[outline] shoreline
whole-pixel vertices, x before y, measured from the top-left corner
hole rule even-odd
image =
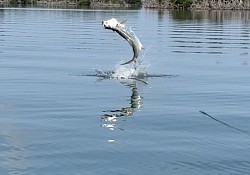
[[[227,1],[229,0],[224,0],[224,2],[212,0],[209,1],[205,0],[201,0],[196,3],[193,2],[187,5],[183,4],[175,4],[171,3],[171,0],[146,0],[140,1],[136,1],[136,4],[129,4],[122,0],[118,1],[114,1],[88,0],[0,0],[0,6],[5,7],[5,6],[20,5],[33,5],[45,7],[50,8],[55,6],[59,8],[62,7],[73,7],[77,8],[81,7],[98,8],[133,8],[137,9],[141,8],[154,9],[177,9],[200,10],[250,10],[250,1],[237,0]]]

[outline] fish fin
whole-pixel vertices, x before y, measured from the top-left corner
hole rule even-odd
[[[121,20],[120,24],[123,24],[127,22],[127,19],[122,21]]]
[[[135,58],[132,59],[126,62],[121,64],[121,65],[125,65],[133,62],[134,60],[135,62]]]

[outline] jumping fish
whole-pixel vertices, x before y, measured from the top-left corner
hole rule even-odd
[[[127,64],[132,63],[132,62],[136,64],[138,56],[139,56],[139,51],[140,53],[141,49],[144,49],[143,46],[136,36],[133,36],[125,27],[125,23],[127,20],[120,22],[118,22],[115,18],[111,18],[111,19],[106,21],[102,21],[102,25],[104,29],[109,29],[116,32],[122,37],[129,43],[133,50],[133,55],[132,59],[120,65],[124,65]]]

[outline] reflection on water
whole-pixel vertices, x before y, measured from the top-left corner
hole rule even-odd
[[[215,54],[219,55],[224,54],[228,54],[247,55],[250,47],[249,24],[250,15],[249,11],[237,11],[233,12],[223,11],[187,11],[189,12],[181,11],[172,11],[171,14],[172,18],[177,22],[172,25],[169,35],[170,40],[171,38],[171,44],[172,52],[177,53],[205,54]],[[188,22],[192,20],[192,23]]]
[[[199,11],[187,11],[179,10],[181,11],[175,10],[171,10],[170,13],[171,18],[176,21],[182,21],[191,20],[197,22],[197,23],[206,21],[218,23],[228,22],[229,20],[232,21],[230,20],[236,21],[234,20],[240,21],[245,23],[249,23],[250,15],[250,11],[245,10],[239,11],[241,10],[231,11],[226,10],[216,11],[203,10]],[[162,13],[158,13],[161,15],[162,15]]]
[[[123,121],[126,118],[133,116],[137,109],[138,110],[142,108],[142,101],[143,97],[139,91],[138,88],[139,84],[147,85],[147,80],[150,76],[147,72],[147,70],[148,66],[145,66],[141,61],[136,69],[135,69],[133,64],[123,65],[117,65],[115,70],[110,70],[106,71],[101,69],[99,70],[95,70],[95,74],[89,75],[86,76],[93,76],[98,77],[98,80],[101,81],[106,79],[109,80],[117,80],[127,88],[131,89],[131,94],[129,97],[129,102],[126,106],[122,106],[119,108],[113,108],[102,111],[101,119],[102,123],[101,127],[105,128],[111,131],[118,129],[119,130],[125,130],[125,128],[121,125],[119,121]],[[109,139],[108,141],[110,142],[114,142],[114,139]]]
[[[103,113],[101,116],[101,120],[103,123],[101,126],[110,130],[114,130],[116,129],[123,130],[126,129],[122,127],[122,125],[117,126],[116,123],[119,119],[120,120],[124,119],[124,117],[132,117],[135,111],[140,109],[143,107],[142,102],[143,97],[139,91],[137,87],[137,84],[140,83],[136,80],[130,80],[128,81],[121,81],[122,85],[123,84],[131,90],[131,95],[129,98],[129,103],[127,106],[119,108],[120,109],[110,109],[103,111]]]
[[[144,65],[142,61],[135,70],[134,65],[118,65],[115,70],[108,70],[108,71],[100,69],[95,71],[95,73],[86,75],[84,76],[91,76],[98,77],[98,81],[107,80],[116,80],[131,90],[131,94],[129,97],[129,102],[127,106],[114,109],[113,108],[102,111],[101,119],[102,123],[101,127],[105,128],[112,131],[117,129],[122,131],[125,130],[124,126],[118,123],[120,121],[125,119],[125,118],[133,116],[135,112],[143,107],[143,98],[142,94],[139,90],[138,86],[147,85],[147,80],[150,78],[172,78],[177,77],[177,75],[157,74],[148,74],[147,68],[148,70],[149,65]],[[108,141],[112,142],[115,140],[111,139]]]

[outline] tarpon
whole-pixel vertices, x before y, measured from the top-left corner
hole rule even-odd
[[[106,21],[102,21],[102,25],[105,29],[109,29],[116,32],[126,40],[127,40],[131,47],[132,47],[133,51],[133,55],[132,59],[120,65],[123,65],[128,64],[134,62],[136,64],[139,53],[141,49],[144,49],[142,45],[136,36],[134,36],[129,32],[126,30],[125,25],[126,19],[125,21],[119,22],[114,18],[111,19]]]

